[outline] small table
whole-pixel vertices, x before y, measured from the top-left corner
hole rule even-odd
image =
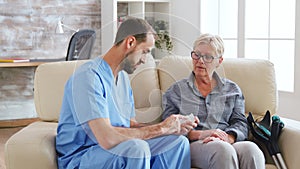
[[[0,63],[0,67],[35,67],[43,63],[47,63],[45,62],[20,62],[18,63]]]
[[[18,119],[8,119],[2,120],[4,119],[0,119],[0,128],[5,127],[10,127],[25,126],[35,121],[38,121],[39,119],[38,117],[28,118],[24,117],[26,118]],[[19,62],[17,63],[0,63],[0,68],[4,69],[17,68],[23,68],[36,67],[40,65],[41,64],[46,63],[48,62]]]

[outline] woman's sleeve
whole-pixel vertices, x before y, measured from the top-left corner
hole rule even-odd
[[[248,138],[248,131],[247,120],[245,114],[245,101],[242,92],[235,97],[235,101],[233,111],[229,121],[230,126],[224,130],[228,133],[235,133],[236,139],[236,141],[242,141]]]
[[[170,116],[170,115],[175,114],[179,114],[179,109],[178,109],[180,101],[180,90],[175,90],[179,87],[175,84],[174,84],[167,90],[165,94],[163,94],[163,98],[162,102],[163,109],[162,118],[163,120]]]

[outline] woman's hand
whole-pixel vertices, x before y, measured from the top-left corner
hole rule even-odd
[[[211,131],[211,132],[209,136],[212,137],[219,138],[221,140],[226,141],[228,139],[228,135],[225,131],[218,129],[209,130]]]
[[[220,140],[225,141],[232,144],[233,143],[235,142],[235,137],[232,135],[227,134],[225,131],[218,129],[213,129],[211,130],[194,130],[190,132],[189,131],[188,138],[191,140],[203,140],[204,143],[208,143],[208,142],[216,140]]]

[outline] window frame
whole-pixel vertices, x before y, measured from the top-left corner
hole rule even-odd
[[[281,92],[294,93],[296,89],[297,79],[296,80],[297,75],[296,66],[297,61],[297,57],[296,57],[299,52],[297,52],[297,45],[300,41],[299,34],[300,31],[296,28],[298,28],[300,24],[300,20],[297,21],[297,17],[298,19],[300,11],[299,6],[300,0],[295,0],[295,6],[296,4],[295,13],[295,33],[294,38],[270,38],[270,35],[266,38],[246,38],[246,28],[245,24],[246,20],[246,0],[237,0],[238,5],[237,6],[237,28],[237,37],[235,38],[229,38],[223,37],[224,41],[229,40],[236,40],[237,44],[236,52],[237,54],[236,58],[246,58],[246,53],[245,55],[246,49],[246,41],[249,40],[267,40],[268,42],[268,47],[267,51],[268,57],[267,55],[268,60],[272,60],[271,58],[270,49],[271,47],[270,42],[274,40],[293,40],[294,42],[294,66],[293,75],[294,73],[293,80],[293,86],[291,90],[278,90]],[[270,11],[269,9],[268,19],[269,21],[268,25],[268,29],[269,35],[270,33]],[[214,9],[220,11],[221,8],[220,5],[221,0],[217,0],[218,2],[218,6]],[[220,34],[220,22],[218,17],[218,34]],[[201,12],[202,0],[200,0],[200,15],[201,15]],[[201,16],[199,20],[200,25],[202,26]],[[202,32],[201,27],[201,26],[200,27],[200,32]],[[271,0],[270,0],[269,1],[269,5]],[[270,9],[270,5],[269,6]]]

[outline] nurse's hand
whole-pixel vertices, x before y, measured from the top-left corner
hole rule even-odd
[[[167,118],[161,123],[163,131],[166,134],[186,134],[191,130],[197,126],[197,123],[194,121],[192,121],[188,118],[190,117],[179,115],[172,115]]]

